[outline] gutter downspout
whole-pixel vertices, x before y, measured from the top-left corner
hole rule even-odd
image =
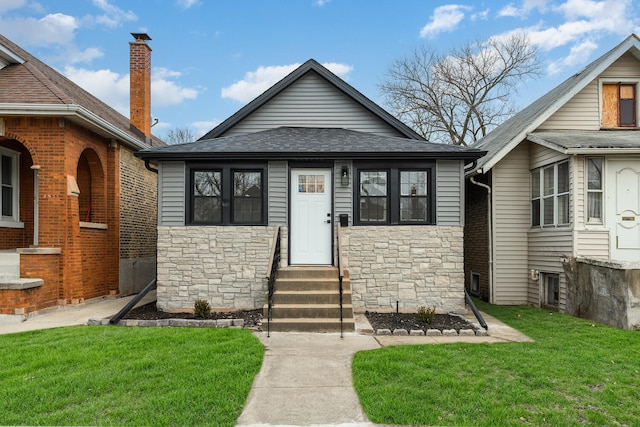
[[[489,262],[488,260],[489,274],[489,292],[490,290],[489,301],[491,304],[495,304],[494,291],[494,278],[493,249],[492,213],[492,206],[491,202],[492,194],[491,186],[480,182],[475,181],[474,177],[470,177],[470,182],[475,185],[486,189],[487,193],[487,210],[488,232],[488,254]]]
[[[34,199],[33,212],[34,216],[33,247],[37,249],[39,242],[39,172],[41,167],[38,165],[34,165],[30,167],[32,168],[34,175]]]

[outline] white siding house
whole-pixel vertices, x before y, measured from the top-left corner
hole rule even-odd
[[[487,271],[474,292],[480,297],[496,304],[528,304],[556,309],[629,329],[640,322],[640,287],[628,273],[640,268],[640,102],[640,41],[636,35],[632,35],[619,45],[528,106],[491,132],[475,146],[488,152],[467,175],[468,185],[467,221],[490,222],[486,228],[469,225],[465,239],[467,259],[465,264],[466,276],[469,284],[472,272]],[[611,295],[615,286],[602,279],[602,268],[614,271],[625,282],[623,295]],[[487,197],[490,217],[473,215],[483,197]],[[622,301],[620,309],[602,301],[607,298]],[[479,242],[491,243],[488,252]]]

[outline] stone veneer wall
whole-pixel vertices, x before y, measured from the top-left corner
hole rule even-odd
[[[213,309],[254,309],[261,308],[265,302],[266,286],[265,278],[275,227],[269,226],[158,226],[158,268],[157,306],[162,311],[185,311],[192,310],[196,299],[206,299]]]
[[[429,307],[435,306],[439,312],[458,311],[465,311],[464,292],[463,238],[463,226],[358,226],[342,229],[344,247],[343,252],[347,259],[352,289],[353,308],[358,311],[371,310],[395,310],[397,300],[400,308],[406,311],[414,311],[420,304]]]

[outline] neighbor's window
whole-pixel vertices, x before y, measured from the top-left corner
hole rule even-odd
[[[543,273],[545,290],[546,300],[546,304],[552,306],[558,306],[559,304],[560,283],[558,274],[553,274],[545,273],[544,275]]]
[[[237,224],[258,223],[262,221],[262,177],[260,171],[233,171],[234,186],[233,199],[233,214],[232,222]]]
[[[471,293],[475,295],[479,295],[480,289],[480,274],[472,271],[471,276]]]
[[[426,171],[400,171],[400,222],[416,222],[423,223],[428,220],[428,175]]]
[[[602,158],[587,158],[587,223],[602,223],[603,183],[603,176],[602,172],[603,160]]]
[[[18,215],[18,187],[19,177],[18,172],[19,158],[19,154],[13,151],[0,148],[0,220],[16,222],[19,220]]]
[[[222,203],[221,199],[222,193],[222,171],[211,170],[207,171],[193,171],[193,194],[192,223],[214,224],[222,223]]]
[[[357,224],[432,224],[434,220],[433,207],[435,203],[434,190],[434,184],[432,174],[435,164],[431,162],[406,162],[400,163],[388,169],[379,168],[380,164],[364,162],[355,166],[357,170],[356,176],[358,181],[355,187],[355,197],[358,201],[355,216]]]
[[[362,222],[388,222],[388,171],[360,171],[359,181],[360,183],[359,199],[360,211],[359,220]]]
[[[557,164],[535,169],[531,173],[531,181],[532,185],[531,192],[531,212],[532,226],[551,226],[564,225],[569,223],[569,169],[568,162],[563,162]]]
[[[613,84],[607,83],[602,85],[602,127],[636,127],[636,84],[626,83],[615,83]]]

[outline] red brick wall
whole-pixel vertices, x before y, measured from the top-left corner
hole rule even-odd
[[[487,301],[489,298],[489,278],[488,229],[488,213],[487,190],[476,185],[468,181],[466,186],[464,241],[464,255],[465,287],[469,293],[471,290],[471,272],[480,273],[480,299]],[[488,180],[486,176],[476,177],[476,182],[482,182],[486,184]]]
[[[27,200],[34,195],[28,191],[33,188],[31,164],[40,165],[39,224],[39,247],[60,248],[61,252],[56,289],[59,297],[68,303],[107,294],[118,287],[119,221],[119,158],[117,148],[109,148],[110,141],[82,127],[67,120],[55,118],[11,117],[5,119],[5,139],[2,145],[11,143],[30,155],[31,160],[24,156],[25,164],[21,166],[21,179],[26,179],[24,186],[21,181],[21,200],[28,209],[21,208],[21,213],[30,225],[24,229],[21,237],[12,229],[0,228],[0,241],[12,241],[12,245],[2,244],[9,248],[30,246],[33,234],[33,220],[28,218],[28,212],[33,210]],[[84,151],[92,173],[91,186],[92,200],[99,200],[92,209],[93,219],[107,225],[107,230],[91,230],[86,233],[80,231],[79,197],[67,194],[67,175],[77,177],[79,158]],[[100,279],[83,282],[89,271],[94,271]],[[19,291],[36,299],[41,298],[36,291]],[[97,231],[102,231],[103,239],[93,236]],[[54,280],[48,275],[48,282]],[[36,301],[32,306],[40,306]]]
[[[17,314],[15,309],[23,309],[25,314],[40,310],[57,305],[60,285],[60,255],[54,254],[20,254],[20,267],[21,277],[26,278],[39,278],[44,280],[44,285],[40,287],[23,290],[0,290],[0,314]]]
[[[21,144],[17,141],[0,137],[0,146],[20,153],[20,159],[19,172],[20,178],[19,182],[20,200],[20,221],[24,223],[24,228],[0,228],[0,249],[10,249],[18,247],[25,247],[32,244],[33,228],[33,172],[30,168],[33,164],[29,151]]]

